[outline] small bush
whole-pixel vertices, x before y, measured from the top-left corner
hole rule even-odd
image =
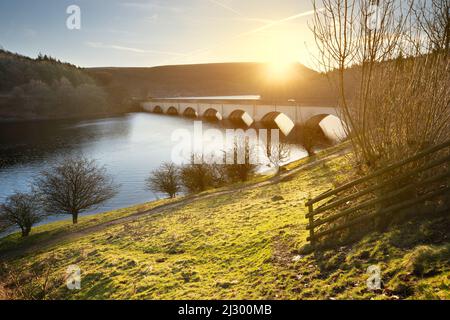
[[[227,164],[224,166],[225,172],[227,177],[230,182],[235,182],[239,181],[243,182],[248,181],[255,172],[258,166],[250,161],[257,156],[255,154],[256,151],[251,148],[248,141],[237,141],[235,144],[231,154],[233,154],[233,164]]]
[[[201,192],[211,188],[219,186],[217,177],[217,173],[213,165],[206,164],[202,163],[200,164],[196,164],[193,162],[181,168],[181,178],[182,184],[188,192],[192,193]]]
[[[171,198],[175,198],[177,193],[180,191],[180,184],[179,169],[172,163],[164,163],[156,170],[152,171],[150,175],[146,181],[148,189],[157,192],[161,192],[167,194]]]

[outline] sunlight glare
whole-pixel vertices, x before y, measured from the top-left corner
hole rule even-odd
[[[288,62],[281,60],[277,60],[271,62],[267,64],[267,73],[268,77],[271,81],[275,81],[286,80],[291,76],[293,70],[294,63],[292,62]]]

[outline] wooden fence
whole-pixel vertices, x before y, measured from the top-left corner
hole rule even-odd
[[[441,155],[436,154],[450,146],[450,140],[443,143],[424,150],[415,155],[397,162],[364,177],[352,181],[332,190],[326,192],[307,202],[308,212],[305,217],[309,220],[307,227],[310,233],[308,240],[313,246],[322,237],[367,221],[375,217],[389,214],[396,211],[406,209],[441,195],[450,193],[450,185],[447,181],[450,177],[450,169],[438,170],[436,174],[430,174],[424,179],[412,182],[407,182],[410,178],[423,172],[450,163],[450,151]],[[435,155],[433,159],[414,169],[401,174],[392,178],[388,178],[380,183],[371,185],[349,195],[338,197],[345,191],[364,183],[373,182],[374,178],[383,176],[414,162],[425,159],[431,155]],[[395,204],[396,198],[415,188],[438,182],[446,182],[432,191]],[[396,185],[395,190],[368,200],[364,200],[337,213],[330,214],[330,210],[335,210],[340,206],[349,202],[371,194],[375,191]],[[347,218],[346,222],[315,232],[318,227],[334,222],[341,218]],[[374,209],[375,206],[390,201],[394,203]],[[325,203],[316,208],[313,207],[323,200]],[[364,211],[353,218],[350,217],[360,211]]]

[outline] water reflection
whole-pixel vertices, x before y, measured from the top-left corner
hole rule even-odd
[[[26,163],[39,162],[43,159],[52,158],[54,153],[64,154],[72,152],[75,148],[103,139],[112,139],[119,136],[125,136],[128,134],[130,123],[120,118],[111,118],[109,119],[91,120],[83,122],[58,121],[20,123],[6,123],[1,125],[0,130],[0,170],[12,166]]]

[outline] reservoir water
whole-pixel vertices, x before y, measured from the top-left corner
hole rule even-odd
[[[60,157],[67,154],[82,154],[90,158],[96,159],[98,163],[105,166],[109,173],[120,186],[118,195],[98,208],[83,214],[91,214],[124,207],[153,200],[162,196],[153,193],[145,188],[145,180],[153,169],[159,167],[162,162],[171,160],[172,151],[177,142],[171,140],[172,132],[177,129],[194,130],[193,120],[180,117],[143,113],[133,113],[122,116],[87,120],[58,121],[19,123],[1,123],[0,128],[0,203],[8,196],[16,191],[29,192],[30,183],[34,176]],[[298,146],[292,145],[291,159],[304,157],[306,153]],[[226,130],[215,124],[203,122],[203,130],[214,128],[221,130]],[[70,219],[70,216],[55,215],[48,218],[45,222],[66,219]]]

